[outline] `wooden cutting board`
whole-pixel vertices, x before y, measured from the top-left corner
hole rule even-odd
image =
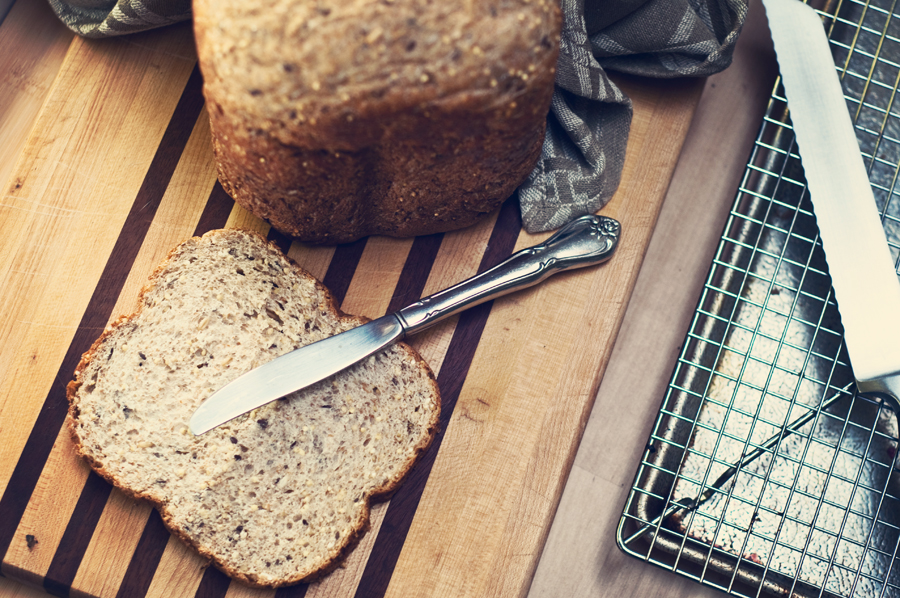
[[[74,38],[56,22],[43,0],[18,0],[0,27],[0,170],[5,185],[0,208],[0,471],[0,550],[3,575],[62,595],[93,596],[313,597],[326,596],[518,596],[527,592],[700,92],[702,81],[652,81],[619,77],[635,106],[626,164],[618,194],[601,212],[622,222],[624,236],[614,259],[600,267],[561,274],[539,286],[477,307],[412,339],[436,373],[443,395],[442,434],[393,499],[373,509],[371,528],[340,569],[316,583],[277,590],[252,590],[230,581],[170,536],[151,507],[124,497],[75,458],[65,426],[65,388],[80,357],[110,320],[134,310],[138,291],[155,265],[180,241],[216,227],[248,227],[268,235],[340,297],[344,311],[375,317],[460,280],[547,236],[523,233],[514,200],[471,229],[413,239],[372,238],[333,248],[304,246],[269,230],[268,225],[236,207],[217,184],[190,25],[186,24],[117,39],[93,40]]]

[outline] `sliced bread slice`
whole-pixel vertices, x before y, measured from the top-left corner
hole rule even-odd
[[[314,386],[257,409],[206,434],[194,437],[186,425],[195,408],[212,392],[248,370],[293,349],[364,323],[366,319],[342,314],[326,288],[256,233],[221,229],[183,243],[159,266],[142,292],[138,311],[111,324],[83,357],[68,388],[68,424],[78,452],[101,475],[131,496],[148,499],[158,508],[167,527],[228,575],[254,586],[276,587],[311,579],[331,569],[354,544],[368,523],[370,500],[393,491],[436,434],[440,405],[437,383],[427,364],[407,345],[399,343]]]

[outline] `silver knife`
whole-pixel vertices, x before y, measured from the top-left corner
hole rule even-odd
[[[439,321],[466,309],[508,293],[537,284],[557,272],[601,263],[612,257],[619,241],[621,226],[616,220],[602,216],[583,216],[568,224],[541,244],[519,251],[495,267],[388,315],[376,319],[363,325],[294,350],[244,374],[214,393],[199,406],[190,419],[189,428],[196,435],[202,434],[226,422],[263,405],[318,382],[342,370],[413,333],[420,331]]]
[[[763,0],[775,49],[798,147],[823,246],[844,331],[844,338],[859,392],[879,395],[896,403],[900,393],[900,285],[878,210],[821,19],[812,8],[796,0]]]

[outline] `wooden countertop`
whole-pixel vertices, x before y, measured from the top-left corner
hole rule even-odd
[[[609,360],[537,566],[531,583],[498,593],[503,595],[556,596],[619,596],[671,597],[713,595],[713,591],[624,555],[615,547],[614,532],[643,447],[658,409],[725,218],[732,202],[774,78],[775,67],[760,6],[755,0],[732,67],[707,81],[654,229],[641,264],[641,255],[632,256],[641,266],[611,354],[600,358]],[[57,22],[46,18],[47,8],[34,4],[34,26],[20,37],[0,37],[0,69],[12,84],[21,86],[17,101],[5,104],[0,100],[0,120],[21,123],[19,127],[6,126],[0,136],[0,147],[12,149],[2,155],[19,155],[42,103],[34,100],[46,96],[72,39]],[[44,596],[43,592],[0,577],[0,598]],[[14,52],[34,54],[27,76],[7,67]],[[0,180],[6,182],[18,166],[0,160]]]

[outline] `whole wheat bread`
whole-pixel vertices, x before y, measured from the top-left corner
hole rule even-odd
[[[428,365],[408,346],[400,343],[308,389],[271,403],[199,437],[192,436],[186,425],[195,408],[216,389],[250,369],[298,347],[363,323],[365,319],[341,314],[326,288],[255,233],[223,229],[183,243],[160,265],[141,294],[139,310],[109,326],[82,359],[68,388],[69,408],[68,424],[78,451],[98,473],[130,495],[154,502],[168,528],[231,576],[255,586],[276,587],[312,578],[330,569],[367,526],[370,500],[393,490],[434,437],[440,408],[438,389]]]
[[[301,0],[194,0],[194,23],[218,173],[222,186],[236,201],[283,232],[309,242],[340,243],[371,234],[411,236],[465,227],[496,209],[530,173],[541,152],[559,52],[561,13],[556,0],[500,0],[491,2],[411,0],[348,0],[340,2]]]

